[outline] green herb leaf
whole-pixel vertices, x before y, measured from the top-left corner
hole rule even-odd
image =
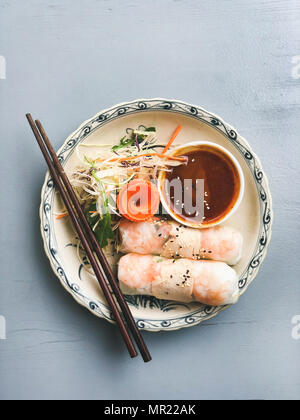
[[[133,140],[131,138],[127,139],[126,140],[126,136],[125,136],[120,140],[120,144],[118,145],[113,146],[112,149],[114,151],[118,150],[125,147],[133,144]]]
[[[146,135],[140,134],[136,135],[133,130],[131,130],[129,136],[129,137],[124,136],[120,141],[119,145],[112,146],[112,150],[115,151],[119,150],[126,147],[134,145],[137,140],[138,144],[142,143],[146,138]],[[154,127],[149,127],[144,129],[145,132],[156,132],[156,128]]]
[[[94,202],[87,208],[86,212],[86,216],[89,223],[92,229],[97,225],[95,229],[94,228],[94,233],[99,244],[102,249],[108,245],[108,239],[114,239],[115,235],[112,229],[111,224],[111,214],[107,211],[104,215],[100,216],[100,215],[95,216],[92,212],[96,211],[96,203]]]
[[[102,218],[98,225],[94,233],[95,233],[96,238],[99,243],[101,248],[107,247],[108,243],[108,239],[114,239],[115,236],[111,226],[111,217],[110,213],[106,213]]]

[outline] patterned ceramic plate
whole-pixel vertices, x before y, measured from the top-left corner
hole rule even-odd
[[[240,230],[245,240],[242,260],[234,267],[239,276],[240,295],[244,293],[257,274],[266,253],[271,234],[272,214],[271,196],[267,180],[260,163],[248,144],[234,129],[217,116],[199,107],[175,100],[157,99],[144,100],[143,99],[117,105],[101,112],[81,125],[66,141],[58,153],[60,160],[68,172],[78,163],[74,150],[79,143],[95,143],[117,144],[127,128],[135,128],[140,125],[155,126],[160,143],[167,140],[177,125],[182,124],[183,128],[174,145],[199,140],[209,140],[225,146],[238,160],[244,172],[245,178],[245,192],[243,200],[237,212],[225,223]],[[72,228],[68,220],[56,220],[55,214],[58,210],[60,203],[50,176],[48,172],[43,186],[40,212],[41,222],[41,231],[47,256],[55,273],[62,284],[77,302],[89,309],[93,314],[114,323],[111,312],[107,305],[97,282],[85,269],[84,264],[87,260],[80,261],[77,254],[78,249]],[[160,300],[145,296],[127,296],[127,301],[140,328],[148,331],[171,330],[195,325],[214,316],[227,307],[212,307],[196,303],[188,304]],[[116,260],[110,259],[112,266],[116,268]]]

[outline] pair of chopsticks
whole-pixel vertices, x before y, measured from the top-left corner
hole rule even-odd
[[[151,361],[151,356],[121,291],[117,281],[105,256],[97,241],[77,198],[69,180],[60,162],[42,125],[39,120],[34,121],[30,113],[26,117],[48,166],[52,177],[62,198],[84,249],[111,310],[131,357],[136,357],[138,354],[128,331],[130,331],[142,355],[144,362]],[[110,290],[109,285],[116,298],[115,300]],[[120,314],[119,307],[123,315]],[[104,277],[103,272],[107,278]],[[124,316],[126,324],[123,319]]]

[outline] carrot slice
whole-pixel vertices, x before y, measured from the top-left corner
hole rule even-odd
[[[160,196],[158,190],[150,181],[146,181],[141,179],[131,181],[122,188],[117,198],[117,206],[122,216],[132,221],[142,221],[150,219],[158,210],[160,201]]]
[[[170,139],[168,143],[164,149],[162,153],[163,154],[165,154],[169,149],[172,144],[179,133],[181,131],[182,127],[180,124],[175,130]]]

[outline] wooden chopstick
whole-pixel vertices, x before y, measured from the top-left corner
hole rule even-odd
[[[69,200],[69,198],[59,177],[56,172],[55,167],[49,155],[41,137],[30,114],[27,114],[26,116],[32,130],[48,166],[51,174],[65,204],[69,214],[83,247],[85,250],[106,299],[110,307],[128,350],[131,357],[135,357],[138,355],[128,331],[115,302],[95,257],[89,243],[79,222],[76,214]]]
[[[120,289],[117,281],[113,273],[105,255],[102,250],[90,226],[68,178],[64,170],[40,121],[36,120],[35,122],[47,148],[52,158],[54,164],[58,173],[61,178],[73,204],[79,216],[86,234],[89,239],[112,289],[116,297],[118,303],[121,309],[132,334],[140,351],[144,361],[147,362],[151,360],[151,356],[129,308]]]

